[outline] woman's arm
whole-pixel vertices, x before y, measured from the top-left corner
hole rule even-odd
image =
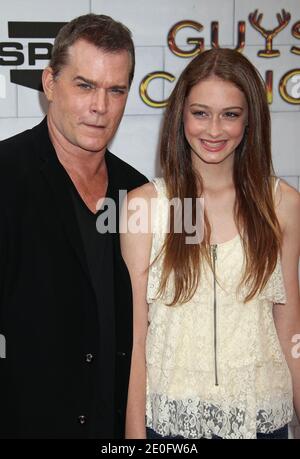
[[[129,193],[127,199],[123,206],[121,224],[121,248],[123,257],[128,268],[131,280],[133,293],[133,343],[126,418],[126,438],[146,438],[145,416],[146,398],[146,375],[145,346],[148,324],[148,306],[146,298],[148,275],[148,269],[150,261],[152,239],[150,215],[150,201],[156,194],[153,184],[149,183]],[[137,232],[138,226],[141,231]],[[136,206],[136,210],[131,209]]]
[[[297,191],[281,181],[280,186],[280,196],[277,208],[277,213],[280,224],[283,231],[282,258],[282,265],[284,281],[287,295],[287,302],[285,306],[274,305],[274,318],[277,331],[281,345],[283,350],[292,376],[293,386],[294,407],[300,423],[300,358],[293,350],[296,344],[292,340],[295,335],[300,334],[300,307],[299,284],[298,272],[300,251],[300,195]]]

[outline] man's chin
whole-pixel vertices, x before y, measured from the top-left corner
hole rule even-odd
[[[106,148],[106,145],[104,145],[101,143],[97,142],[85,141],[77,143],[80,149],[81,147],[81,149],[91,153],[96,153],[105,152]]]

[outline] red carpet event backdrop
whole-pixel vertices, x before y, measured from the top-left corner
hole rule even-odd
[[[136,71],[124,118],[113,142],[110,147],[113,153],[124,159],[150,178],[160,173],[157,156],[160,128],[164,107],[181,71],[196,54],[212,47],[223,47],[236,48],[253,62],[259,70],[265,82],[272,120],[272,145],[275,170],[278,175],[285,178],[291,185],[300,190],[300,6],[299,0],[210,0],[50,0],[2,0],[0,24],[0,140],[36,125],[44,116],[47,104],[41,89],[41,71],[48,63],[54,39],[61,26],[72,18],[90,12],[109,15],[125,24],[131,29],[136,47]],[[300,439],[300,427],[292,424],[290,428],[291,435]]]

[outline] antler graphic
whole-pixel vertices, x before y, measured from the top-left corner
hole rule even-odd
[[[278,26],[272,30],[268,30],[261,26],[261,21],[263,17],[262,13],[258,14],[257,8],[254,12],[249,14],[249,21],[253,28],[260,32],[262,36],[266,39],[266,49],[258,52],[258,55],[264,57],[272,57],[279,56],[280,52],[277,50],[273,50],[272,47],[273,38],[282,30],[287,26],[291,18],[290,13],[282,9],[281,14],[277,13]]]
[[[253,27],[257,30],[266,38],[272,34],[272,37],[276,36],[277,34],[287,26],[291,18],[291,14],[282,9],[282,16],[278,12],[276,16],[278,21],[278,25],[275,29],[271,30],[267,30],[260,25],[261,21],[263,17],[263,15],[264,14],[260,13],[257,18],[258,11],[257,8],[254,12],[249,14],[249,21]]]

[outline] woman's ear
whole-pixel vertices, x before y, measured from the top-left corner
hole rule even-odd
[[[51,102],[53,98],[53,92],[54,84],[55,84],[53,71],[51,67],[48,67],[43,70],[42,77],[42,83],[44,92],[48,101]]]

